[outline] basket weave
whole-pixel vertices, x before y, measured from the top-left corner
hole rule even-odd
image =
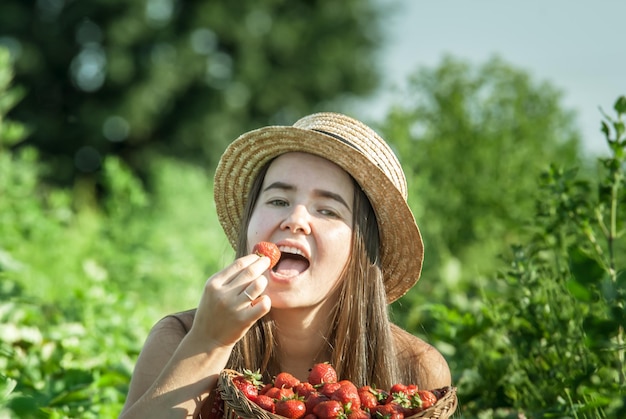
[[[235,370],[226,369],[221,372],[218,381],[218,390],[224,403],[224,417],[228,419],[235,419],[239,418],[244,419],[287,419],[282,416],[268,412],[249,400],[232,382],[232,378],[241,374]],[[456,387],[449,386],[437,390],[443,394],[437,403],[413,416],[407,417],[404,419],[448,419],[454,412],[457,406]]]

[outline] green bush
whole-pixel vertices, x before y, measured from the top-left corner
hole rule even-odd
[[[215,271],[233,255],[217,224],[210,187],[210,174],[199,168],[154,156],[146,166],[152,180],[151,192],[116,158],[107,159],[100,177],[80,179],[73,189],[64,189],[43,183],[41,175],[45,170],[34,149],[24,148],[10,154],[6,147],[23,139],[27,131],[22,125],[0,119],[0,301],[0,417],[102,418],[117,417],[124,401],[133,365],[150,326],[163,314],[193,307],[199,298],[206,273]],[[1,53],[0,67],[2,114],[19,98],[18,90],[9,89],[10,77],[8,54]]]
[[[32,148],[18,147],[11,153],[8,146],[18,144],[29,132],[22,123],[5,120],[6,112],[21,98],[21,90],[11,86],[10,56],[0,49],[0,418],[115,418],[121,410],[136,357],[152,324],[167,313],[195,306],[206,277],[232,259],[233,254],[217,222],[212,201],[211,172],[157,155],[145,156],[145,184],[118,159],[107,158],[98,177],[80,178],[71,190],[44,183],[42,175],[47,169]],[[603,126],[612,154],[599,160],[597,177],[556,163],[543,173],[532,190],[535,212],[516,227],[517,244],[505,252],[511,236],[502,241],[502,262],[482,261],[483,266],[506,266],[503,270],[482,273],[484,287],[456,283],[444,271],[435,294],[404,300],[406,311],[429,320],[424,330],[414,318],[401,320],[446,350],[460,395],[459,417],[552,417],[597,418],[626,416],[625,351],[626,238],[624,232],[626,216],[626,141],[624,129],[626,98],[619,98],[614,107],[617,118],[606,116]],[[471,288],[476,295],[438,299]],[[491,245],[503,238],[485,237]],[[445,219],[438,219],[433,225],[445,226]],[[414,300],[429,302],[414,308]],[[512,219],[522,221],[521,211]],[[480,240],[470,244],[479,250]]]
[[[586,418],[624,417],[626,413],[625,311],[626,291],[626,137],[624,127],[626,112],[626,97],[620,97],[615,104],[616,118],[607,117],[602,127],[613,154],[600,160],[598,178],[588,179],[580,177],[576,170],[553,166],[541,176],[534,220],[529,221],[530,239],[514,247],[506,270],[496,278],[497,293],[485,293],[480,309],[472,316],[455,308],[436,305],[430,309],[439,326],[431,333],[457,347],[452,363],[461,396],[461,411],[468,417],[560,417]]]
[[[45,411],[51,417],[116,417],[121,408],[134,362],[149,328],[163,314],[193,307],[199,298],[206,272],[212,272],[233,255],[225,239],[219,237],[206,175],[203,171],[166,160],[154,161],[155,192],[149,200],[137,180],[115,158],[107,161],[102,183],[108,190],[103,212],[87,204],[89,187],[75,191],[54,190],[37,181],[37,159],[32,149],[12,156],[3,154],[0,209],[0,302],[0,368],[8,394],[1,402],[20,417],[35,417]]]

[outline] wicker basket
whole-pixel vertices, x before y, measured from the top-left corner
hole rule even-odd
[[[239,418],[244,419],[287,419],[282,416],[270,413],[249,400],[237,387],[232,384],[232,378],[241,374],[234,370],[224,369],[219,377],[218,384],[218,388],[221,397],[224,403],[224,417],[228,419],[235,419]],[[454,412],[457,406],[456,387],[446,387],[438,390],[444,395],[433,406],[405,419],[417,419],[421,418],[446,419],[450,417]]]

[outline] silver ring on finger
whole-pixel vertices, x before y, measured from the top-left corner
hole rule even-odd
[[[243,293],[251,302],[255,300],[250,294],[249,295],[245,289],[243,292]]]

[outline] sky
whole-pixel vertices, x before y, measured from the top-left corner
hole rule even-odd
[[[380,55],[384,87],[395,88],[405,83],[408,75],[423,67],[435,68],[446,54],[480,66],[496,54],[514,68],[527,71],[535,82],[546,81],[563,92],[562,104],[565,108],[576,112],[576,119],[583,138],[583,146],[586,153],[604,154],[607,149],[603,135],[599,130],[602,117],[600,108],[613,117],[613,104],[620,95],[626,95],[626,0],[383,0],[377,0],[391,9],[385,25],[386,40]],[[371,119],[382,117],[391,100],[390,94],[380,93],[367,103],[363,112]]]

